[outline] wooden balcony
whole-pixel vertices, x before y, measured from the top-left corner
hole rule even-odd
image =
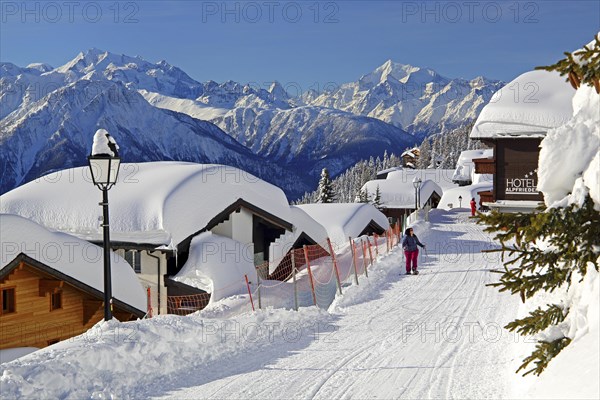
[[[495,158],[475,158],[477,159],[473,159],[473,161],[475,165],[475,173],[482,174],[495,174]]]

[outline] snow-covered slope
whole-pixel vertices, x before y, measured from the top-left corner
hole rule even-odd
[[[450,128],[476,118],[483,107],[497,90],[503,86],[502,82],[479,77],[469,81],[462,79],[450,79],[442,76],[430,69],[401,64],[389,60],[372,72],[361,77],[358,81],[341,85],[338,89],[324,93],[314,98],[308,95],[305,99],[309,104],[335,108],[356,114],[373,117],[392,124],[410,132],[428,132],[437,127]]]
[[[299,312],[271,308],[249,312],[226,319],[232,302],[243,304],[244,310],[251,311],[248,296],[238,296],[229,302],[221,302],[188,317],[169,315],[128,323],[100,323],[87,334],[62,342],[9,363],[0,365],[0,382],[3,396],[9,398],[181,398],[258,399],[304,398],[326,399],[353,398],[361,399],[421,398],[507,398],[510,382],[515,376],[506,366],[515,362],[508,350],[515,345],[515,337],[500,328],[515,316],[519,298],[485,287],[497,278],[490,270],[498,267],[499,259],[479,251],[489,248],[491,237],[467,219],[467,213],[435,211],[431,212],[431,223],[415,226],[416,232],[428,249],[428,256],[419,260],[420,276],[400,276],[402,256],[401,249],[381,258],[370,270],[368,279],[361,274],[358,285],[346,287],[327,313],[314,307],[301,307]]]

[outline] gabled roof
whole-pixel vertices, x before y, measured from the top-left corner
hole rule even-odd
[[[67,234],[55,232],[51,232],[34,222],[15,215],[0,214],[0,238],[2,250],[0,257],[0,276],[4,276],[12,271],[20,260],[25,260],[31,265],[66,281],[73,282],[74,286],[85,288],[88,293],[96,294],[104,292],[102,248],[88,242]],[[138,310],[145,310],[146,306],[145,294],[140,282],[132,268],[124,259],[113,253],[111,260],[113,298]]]
[[[334,203],[320,204],[309,204],[297,206],[321,224],[327,231],[329,237],[333,243],[342,246],[348,242],[348,236],[356,237],[360,235],[366,227],[371,226],[383,231],[389,228],[389,223],[386,216],[370,204],[358,203]]]
[[[17,257],[0,269],[0,281],[9,275],[16,268],[22,263],[24,263],[40,272],[58,279],[65,282],[78,289],[100,300],[104,300],[104,292],[95,288],[45,264],[21,252]],[[124,311],[132,314],[139,318],[143,317],[146,312],[142,310],[122,301],[114,296],[113,301],[114,306],[119,308]]]
[[[254,207],[289,229],[291,211],[286,197],[282,190],[239,169],[221,165],[210,165],[181,162],[151,162],[147,163],[122,164],[118,182],[109,192],[111,227],[111,238],[118,242],[153,244],[157,246],[178,244],[192,234],[209,226],[227,207],[242,199],[247,208]],[[101,214],[101,208],[97,206],[102,194],[91,182],[88,167],[80,167],[57,172],[28,183],[9,192],[0,197],[0,212],[17,214],[33,220],[51,229],[70,233],[87,240],[101,240],[102,233],[98,218]]]

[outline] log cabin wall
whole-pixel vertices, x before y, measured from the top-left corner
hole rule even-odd
[[[70,285],[21,262],[0,284],[0,290],[14,288],[14,311],[0,313],[0,349],[19,347],[35,347],[42,348],[59,341],[71,338],[86,331],[103,318],[103,312],[102,301]],[[55,308],[59,299],[61,305],[52,311],[52,293],[60,293],[60,299],[55,297]],[[115,309],[115,317],[129,319],[132,314],[126,315]]]

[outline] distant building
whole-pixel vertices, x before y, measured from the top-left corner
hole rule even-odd
[[[563,125],[573,116],[571,100],[575,92],[569,84],[558,73],[543,71],[532,71],[521,75],[501,89],[483,109],[476,122],[470,135],[470,139],[478,139],[493,148],[493,157],[474,159],[476,174],[494,174],[492,193],[481,193],[483,205],[506,212],[525,211],[533,211],[543,200],[543,196],[537,189],[537,171],[539,155],[539,145],[548,130]]]
[[[406,169],[398,168],[396,169],[386,170],[385,179],[379,179],[380,174],[378,174],[378,179],[367,182],[360,190],[367,191],[372,202],[378,187],[380,192],[381,199],[379,208],[382,213],[388,217],[389,221],[394,222],[411,213],[416,209],[418,204],[419,209],[427,205],[433,208],[437,206],[445,189],[446,190],[457,186],[452,181],[453,170],[437,169]],[[422,183],[419,191],[416,192],[412,182],[416,178],[421,179]]]
[[[102,249],[85,241],[72,236],[48,231],[43,227],[27,219],[14,215],[0,214],[0,227],[2,252],[0,266],[0,337],[0,349],[26,347],[41,348],[86,332],[104,317],[104,297]],[[143,317],[146,312],[146,295],[134,272],[124,260],[116,256],[112,260],[113,316],[122,322]]]
[[[420,154],[420,150],[417,146],[413,148],[405,151],[401,154],[402,162],[403,167],[408,168],[415,169],[419,160]]]

